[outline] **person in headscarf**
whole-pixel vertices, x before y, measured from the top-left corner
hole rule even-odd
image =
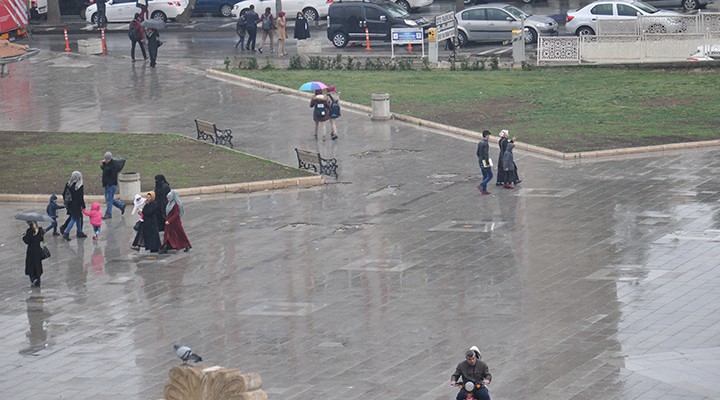
[[[516,175],[514,159],[513,153],[514,143],[514,137],[512,141],[508,142],[502,158],[503,164],[503,170],[505,174],[504,180],[502,186],[509,189],[513,189],[516,179]]]
[[[67,211],[70,216],[70,220],[63,233],[63,238],[68,241],[70,241],[69,233],[74,225],[77,225],[77,238],[86,238],[87,236],[82,232],[83,222],[83,217],[82,210],[86,208],[84,197],[84,184],[82,174],[78,171],[73,171],[70,178],[66,184],[63,193],[63,197]]]
[[[285,50],[285,43],[287,38],[286,23],[286,14],[284,11],[280,11],[276,20],[277,31],[278,35],[278,52],[280,57],[284,57],[288,54]]]
[[[294,38],[298,40],[304,40],[310,38],[310,35],[308,22],[305,18],[303,12],[299,11],[296,16],[296,20],[294,30]]]
[[[508,138],[509,132],[506,130],[502,130],[499,134],[500,138],[498,142],[499,148],[499,156],[498,160],[497,173],[496,186],[502,186],[505,182],[505,172],[503,168],[503,156],[507,146],[508,142]]]
[[[136,234],[131,246],[131,249],[138,251],[141,246],[144,246],[143,231],[143,223],[144,221],[142,211],[145,205],[147,200],[140,194],[136,194],[134,198],[134,207],[131,214],[134,215],[139,212],[140,219],[135,226]]]
[[[166,207],[166,224],[164,236],[164,241],[159,253],[167,253],[167,249],[179,249],[184,248],[187,253],[192,247],[189,241],[182,225],[181,218],[184,214],[184,208],[182,203],[178,194],[173,189],[167,196],[168,203]]]
[[[41,280],[41,276],[43,273],[41,250],[42,250],[41,244],[44,238],[44,230],[34,221],[27,221],[29,227],[23,237],[23,241],[27,246],[25,262],[25,274],[29,277],[32,287],[40,287]]]
[[[155,202],[156,196],[155,192],[151,191],[146,194],[146,203],[142,211],[143,218],[142,229],[145,249],[151,252],[158,252],[160,247],[160,240],[157,215],[161,213],[159,208],[159,204],[156,200]]]
[[[171,189],[170,185],[162,174],[155,175],[155,186],[154,191],[156,198],[157,204],[160,212],[157,215],[157,224],[160,231],[164,231],[165,223],[165,218],[167,202],[167,196]]]

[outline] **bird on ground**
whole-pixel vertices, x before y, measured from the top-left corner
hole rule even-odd
[[[174,347],[177,356],[183,361],[183,365],[187,365],[188,361],[192,361],[193,363],[197,363],[202,361],[201,357],[192,351],[190,347],[182,345],[177,345],[177,343]]]

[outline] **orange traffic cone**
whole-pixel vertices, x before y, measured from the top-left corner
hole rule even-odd
[[[70,52],[71,50],[69,46],[69,42],[68,35],[66,27],[64,30],[65,48],[65,52]]]
[[[365,28],[366,38],[366,46],[365,50],[367,51],[371,51],[369,35],[369,31],[367,27]]]
[[[412,45],[413,44],[409,43],[407,48],[407,52],[410,53],[412,53]]]

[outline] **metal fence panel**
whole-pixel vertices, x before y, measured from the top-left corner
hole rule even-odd
[[[537,64],[539,65],[546,62],[580,62],[579,37],[548,37],[540,36],[538,41],[537,54]]]

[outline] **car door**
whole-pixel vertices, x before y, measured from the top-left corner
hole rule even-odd
[[[486,24],[485,9],[470,9],[463,11],[461,15],[462,25],[467,33],[468,39],[470,41],[478,42],[487,41]]]
[[[370,6],[364,6],[365,18],[367,25],[370,39],[385,39],[389,38],[391,26],[390,17],[384,10]]]
[[[612,3],[600,3],[591,8],[590,13],[590,20],[588,23],[596,33],[598,32],[597,23],[598,20],[607,19],[611,19],[615,18],[614,13],[614,8]]]
[[[108,22],[127,22],[132,21],[135,13],[139,12],[139,8],[136,7],[136,0],[112,0],[112,4],[107,3],[106,8],[106,15]]]
[[[342,20],[342,31],[347,33],[350,39],[365,39],[365,19],[362,13],[362,8],[360,4],[348,4],[342,8],[342,15],[338,18]]]
[[[513,29],[520,29],[520,23],[510,14],[504,10],[497,8],[486,8],[486,14],[487,24],[489,36],[492,41],[502,41],[509,40],[513,37],[511,33]]]

